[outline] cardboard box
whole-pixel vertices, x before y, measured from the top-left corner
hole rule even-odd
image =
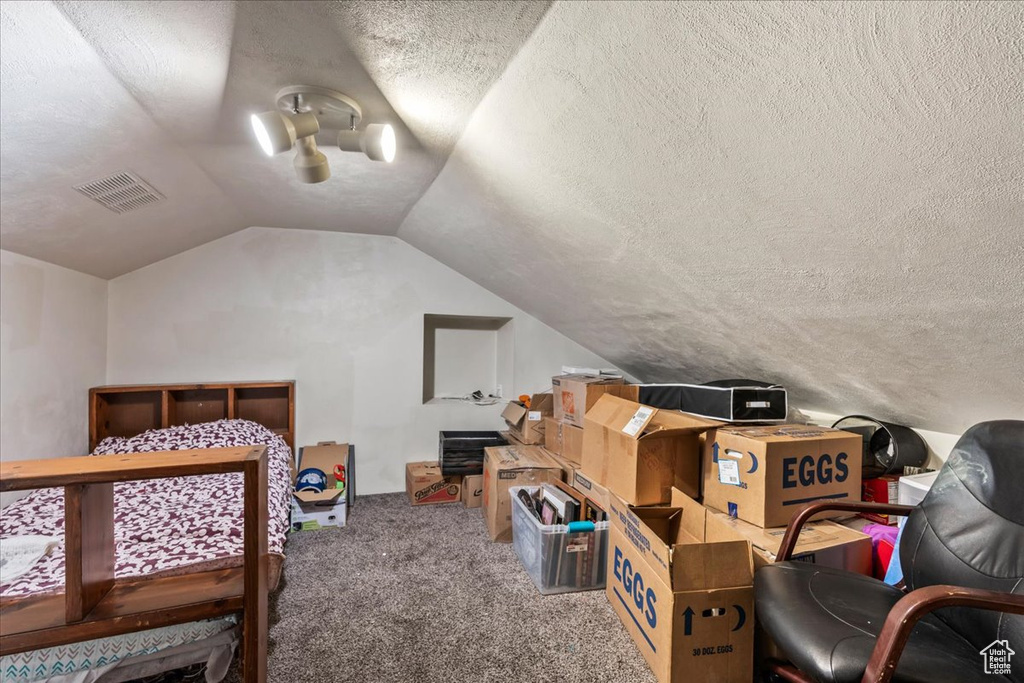
[[[411,505],[415,506],[433,504],[457,502],[461,500],[460,494],[462,475],[442,475],[438,461],[407,462],[406,469],[406,491]]]
[[[562,471],[562,481],[571,484],[576,470],[580,467],[579,463],[571,461],[558,454],[550,452],[545,448],[545,454],[559,465]]]
[[[869,536],[859,531],[828,520],[805,523],[801,531],[792,559],[822,566],[846,570],[870,576],[872,572],[872,544]],[[764,529],[714,510],[708,510],[708,538],[715,541],[730,540],[745,540],[750,542],[753,562],[755,572],[764,566],[774,563],[787,527]]]
[[[292,490],[291,523],[293,530],[307,530],[328,527],[344,527],[346,520],[346,502],[345,489],[336,488],[337,481],[334,474],[335,465],[344,465],[347,471],[349,460],[349,444],[338,444],[331,442],[325,442],[314,446],[306,446],[299,449],[299,464],[292,474],[293,492]],[[307,468],[315,468],[323,471],[327,479],[327,487],[322,492],[310,491],[294,491],[298,473]]]
[[[809,425],[781,425],[760,427],[721,427],[707,435],[704,454],[704,504],[761,527],[785,526],[802,505],[817,500],[859,500],[861,492],[862,438],[858,435],[834,429]],[[845,513],[831,512],[817,517],[834,517]]]
[[[483,475],[465,475],[463,478],[461,492],[461,498],[463,505],[467,508],[478,508],[482,506],[483,492]]]
[[[582,375],[560,375],[552,378],[553,406],[553,415],[556,420],[579,427],[584,427],[584,417],[601,396],[609,392],[635,400],[637,395],[637,387],[624,385],[624,379]]]
[[[896,504],[899,496],[899,482],[901,478],[899,475],[884,475],[876,478],[864,480],[862,484],[862,501],[888,504]],[[861,517],[880,524],[889,525],[896,525],[901,516],[883,514],[872,512],[860,513]]]
[[[510,434],[517,440],[524,444],[543,444],[545,440],[545,428],[544,417],[553,415],[553,405],[552,394],[548,393],[532,395],[529,409],[517,401],[510,401],[502,413],[502,418],[506,421]]]
[[[609,509],[611,495],[607,488],[595,482],[587,477],[579,470],[575,470],[573,479],[571,483],[574,488],[596,503],[606,511]]]
[[[660,410],[607,394],[602,396],[587,414],[584,435],[583,473],[589,478],[606,487],[630,505],[649,505],[669,502],[671,489],[674,485],[687,495],[698,499],[701,485],[699,434],[721,423],[672,411]]]
[[[706,509],[677,490],[672,493],[672,507],[629,507],[614,495],[611,500],[611,526],[606,593],[611,604],[660,683],[674,683],[686,681],[750,682],[753,677],[754,614],[753,575],[747,541],[710,542],[706,537]]]
[[[499,542],[512,542],[512,506],[508,491],[511,486],[538,486],[543,483],[561,481],[562,469],[540,446],[509,445],[501,447],[488,447],[485,451],[482,509],[491,540]]]
[[[583,428],[560,422],[552,418],[545,418],[545,448],[550,452],[561,455],[571,462],[582,463],[583,453],[583,438],[584,432]]]

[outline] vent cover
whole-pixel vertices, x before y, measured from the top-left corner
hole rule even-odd
[[[121,172],[96,181],[75,187],[74,189],[117,214],[123,214],[163,200],[164,196],[157,192],[154,188],[134,174],[129,172]]]

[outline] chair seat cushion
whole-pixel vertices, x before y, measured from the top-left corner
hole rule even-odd
[[[762,568],[755,576],[756,616],[778,646],[802,672],[823,683],[856,683],[860,681],[888,612],[905,593],[872,578],[849,572],[800,562],[782,562]],[[982,657],[977,650],[932,613],[917,623],[899,661],[893,680],[902,683],[971,682],[990,683],[1006,679],[984,674]]]

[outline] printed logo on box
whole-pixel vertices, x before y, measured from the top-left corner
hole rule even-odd
[[[1011,657],[1017,653],[1010,648],[1008,640],[1004,639],[994,641],[983,649],[979,651],[983,658],[984,673],[991,675],[1011,676]]]

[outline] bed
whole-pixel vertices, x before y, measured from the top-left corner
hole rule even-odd
[[[180,577],[179,585],[193,576],[237,575],[244,559],[242,473],[235,472],[196,476],[182,476],[113,483],[115,580],[130,583],[136,578]],[[206,679],[213,682],[223,678],[239,640],[240,620],[234,613],[215,618],[163,625],[156,628],[0,656],[0,672],[4,681],[48,680],[61,683],[127,680],[198,662],[207,663]],[[165,458],[164,452],[224,453],[233,447],[264,445],[266,473],[266,585],[272,590],[279,582],[290,504],[292,452],[281,429],[271,429],[249,419],[222,419],[149,430],[134,436],[109,436],[100,440],[92,455],[144,454],[132,458]],[[59,487],[38,490],[0,510],[0,538],[29,535],[62,536],[65,524],[65,491]],[[65,589],[66,556],[60,544],[23,575],[0,584],[0,608],[10,617],[10,606],[54,596],[59,599]]]

